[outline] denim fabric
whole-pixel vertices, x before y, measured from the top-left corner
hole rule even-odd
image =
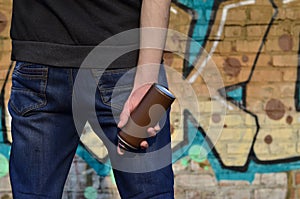
[[[10,175],[14,199],[57,199],[61,198],[65,181],[67,177],[79,140],[79,134],[88,120],[93,128],[97,122],[104,132],[95,132],[100,136],[106,136],[112,143],[116,144],[118,130],[113,113],[120,113],[123,105],[130,93],[135,72],[131,73],[125,83],[115,86],[116,82],[130,69],[117,69],[105,71],[98,83],[96,92],[94,96],[96,100],[95,107],[97,118],[90,118],[88,109],[85,109],[85,104],[76,104],[84,111],[81,123],[76,129],[72,113],[72,97],[77,94],[73,89],[74,81],[78,72],[76,68],[60,68],[23,62],[17,62],[12,75],[12,88],[9,103],[9,110],[12,117],[12,134],[13,140],[10,161]],[[126,199],[173,198],[173,173],[171,164],[158,170],[144,173],[129,173],[114,169],[114,174],[121,197]],[[157,136],[149,139],[150,147],[146,151],[154,151],[170,142],[170,134],[169,123],[167,122]],[[99,72],[95,69],[85,69],[86,74],[97,80]],[[113,89],[118,89],[118,95],[112,98]],[[115,156],[115,150],[108,148],[109,154]],[[82,82],[83,87],[89,90],[89,85]],[[83,90],[79,95],[85,95]],[[90,102],[87,96],[86,103]]]

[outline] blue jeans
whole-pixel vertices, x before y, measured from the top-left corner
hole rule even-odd
[[[112,116],[112,112],[121,112],[124,103],[130,92],[129,85],[122,85],[120,88],[122,95],[119,95],[117,106],[111,106],[111,100],[112,90],[118,80],[129,69],[117,69],[105,71],[98,83],[94,96],[96,100],[94,107],[96,112],[97,118],[89,118],[88,110],[83,115],[82,125],[76,128],[73,117],[72,106],[72,102],[74,81],[79,70],[75,68],[59,68],[37,64],[33,64],[24,62],[17,62],[12,77],[12,89],[9,104],[9,110],[12,117],[12,134],[13,140],[10,159],[10,173],[13,195],[14,199],[57,199],[61,198],[64,186],[79,140],[79,134],[87,120],[93,126],[97,122],[100,124],[105,136],[111,143],[117,144],[117,134],[120,129],[117,128],[115,119]],[[136,173],[123,171],[114,169],[114,173],[118,189],[122,198],[147,199],[151,198],[160,199],[165,199],[174,198],[173,193],[173,173],[171,163],[160,169],[143,173]],[[154,151],[158,148],[170,143],[170,132],[168,118],[167,123],[157,135],[156,137],[149,139],[150,146],[147,150]],[[97,79],[97,69],[84,69],[86,73]],[[114,155],[115,150],[108,148],[109,155]],[[85,111],[85,104],[77,104]],[[82,84],[88,89],[89,85]],[[131,75],[133,80],[134,74]],[[136,162],[132,162],[133,166]]]

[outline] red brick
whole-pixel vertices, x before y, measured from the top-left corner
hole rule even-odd
[[[298,185],[300,184],[300,172],[295,172],[295,184]],[[298,192],[300,190],[299,188]],[[300,195],[299,194],[299,196],[300,196]]]

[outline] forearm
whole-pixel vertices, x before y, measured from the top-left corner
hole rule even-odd
[[[150,83],[157,82],[158,78],[159,70],[162,58],[163,50],[164,49],[168,23],[169,17],[170,4],[171,0],[143,0],[141,12],[140,27],[141,28],[140,35],[140,48],[138,64],[135,77],[134,83],[134,87],[131,94],[126,102],[120,115],[120,120],[117,127],[122,128],[127,122],[129,117],[132,110],[138,105],[142,98],[150,87],[150,85],[144,85]],[[157,126],[148,128],[147,131],[150,136],[154,136],[159,130],[158,124]],[[148,144],[145,140],[139,145],[143,148],[147,148]],[[120,149],[118,146],[118,154],[123,154]]]
[[[161,63],[166,36],[169,19],[169,13],[171,0],[143,0],[141,12],[140,25],[141,30],[140,33],[140,48],[138,64],[137,70],[137,74],[135,80],[135,85],[140,85],[146,83],[153,82],[157,82],[159,70],[160,63]]]

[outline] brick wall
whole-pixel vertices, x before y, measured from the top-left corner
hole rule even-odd
[[[299,131],[300,123],[299,111],[300,107],[299,75],[300,0],[231,0],[227,1],[211,0],[179,0],[173,2],[171,10],[170,28],[174,30],[169,32],[166,48],[175,50],[171,53],[165,53],[165,65],[169,66],[168,79],[170,83],[170,89],[178,95],[180,100],[173,105],[171,114],[173,158],[174,163],[176,199],[216,198],[275,199],[300,199],[300,135]],[[110,169],[104,166],[107,153],[99,139],[97,148],[92,147],[95,141],[93,133],[88,126],[87,133],[82,139],[83,146],[79,147],[66,184],[63,198],[118,198],[117,190]],[[9,20],[11,13],[11,0],[0,0],[0,81],[2,85],[10,60]],[[7,167],[9,144],[5,144],[0,141],[0,198],[11,198]],[[8,99],[10,82],[8,82],[6,90],[6,99]]]

